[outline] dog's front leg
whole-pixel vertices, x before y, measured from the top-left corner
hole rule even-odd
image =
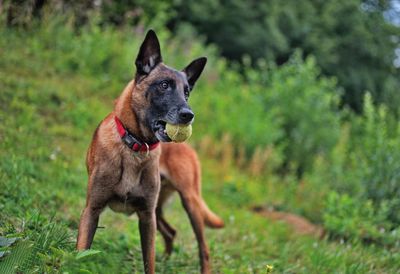
[[[109,196],[110,191],[104,192],[108,195],[103,194],[101,190],[95,189],[88,193],[88,194],[86,207],[82,213],[79,225],[78,235],[76,248],[79,250],[89,249],[90,248],[98,225],[99,219],[101,213],[105,207]],[[102,195],[98,195],[99,192]]]
[[[97,227],[99,219],[99,216],[102,210],[102,208],[94,208],[90,206],[87,206],[84,210],[81,216],[79,227],[77,243],[76,248],[79,250],[89,249],[92,243]]]
[[[139,220],[139,226],[141,241],[142,253],[145,273],[155,273],[155,248],[156,226],[156,219],[155,210],[144,210],[138,212]]]
[[[144,266],[144,271],[151,274],[155,273],[155,240],[157,227],[156,222],[156,209],[160,188],[160,179],[158,165],[158,158],[157,161],[153,161],[153,164],[143,171],[141,180],[141,184],[146,198],[142,208],[137,211],[139,219],[139,228],[141,240],[142,254]]]
[[[79,226],[77,242],[76,247],[79,250],[89,249],[92,243],[97,227],[99,219],[100,214],[107,204],[107,202],[112,194],[112,190],[109,186],[116,182],[116,181],[120,173],[111,173],[110,170],[114,170],[110,168],[105,172],[100,172],[96,171],[89,175],[89,180],[88,191],[87,195],[86,206],[81,216]]]

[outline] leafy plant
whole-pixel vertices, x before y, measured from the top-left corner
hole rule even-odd
[[[400,244],[400,235],[397,228],[397,231],[393,230],[393,226],[387,218],[389,208],[387,203],[381,203],[378,209],[371,200],[365,200],[353,198],[346,194],[341,195],[335,192],[331,192],[327,197],[323,218],[325,227],[333,234],[348,239],[370,241],[386,244]]]

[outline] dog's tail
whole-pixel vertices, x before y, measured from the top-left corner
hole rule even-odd
[[[201,207],[201,211],[204,218],[204,221],[207,226],[211,228],[220,228],[224,227],[224,221],[218,216],[210,210],[204,200],[201,199],[200,205]]]

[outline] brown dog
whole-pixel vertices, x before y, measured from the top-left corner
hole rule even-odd
[[[209,253],[204,236],[204,224],[213,227],[223,227],[223,221],[209,210],[201,196],[200,169],[196,154],[187,144],[164,144],[159,147],[159,141],[166,142],[171,141],[165,131],[166,123],[177,124],[192,124],[194,115],[187,103],[190,92],[205,66],[206,58],[196,59],[182,71],[177,71],[163,64],[158,39],[154,32],[150,30],[141,46],[135,63],[137,71],[135,78],[127,86],[117,101],[113,112],[104,119],[96,130],[87,154],[87,166],[89,177],[86,205],[80,220],[77,244],[79,250],[90,248],[97,227],[100,214],[107,205],[114,211],[130,214],[137,212],[139,219],[139,227],[145,273],[155,273],[155,238],[156,228],[160,231],[165,241],[167,255],[171,252],[175,231],[164,219],[162,213],[162,205],[174,190],[179,192],[183,205],[188,214],[198,242],[202,273],[210,273]]]

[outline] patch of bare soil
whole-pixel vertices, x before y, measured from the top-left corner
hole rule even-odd
[[[277,211],[272,208],[269,208],[261,206],[256,206],[252,208],[253,213],[254,212],[269,219],[276,221],[282,221],[292,228],[293,232],[299,235],[308,235],[313,236],[321,239],[324,235],[324,231],[322,227],[318,225],[312,223],[304,217],[291,213],[281,211]]]

